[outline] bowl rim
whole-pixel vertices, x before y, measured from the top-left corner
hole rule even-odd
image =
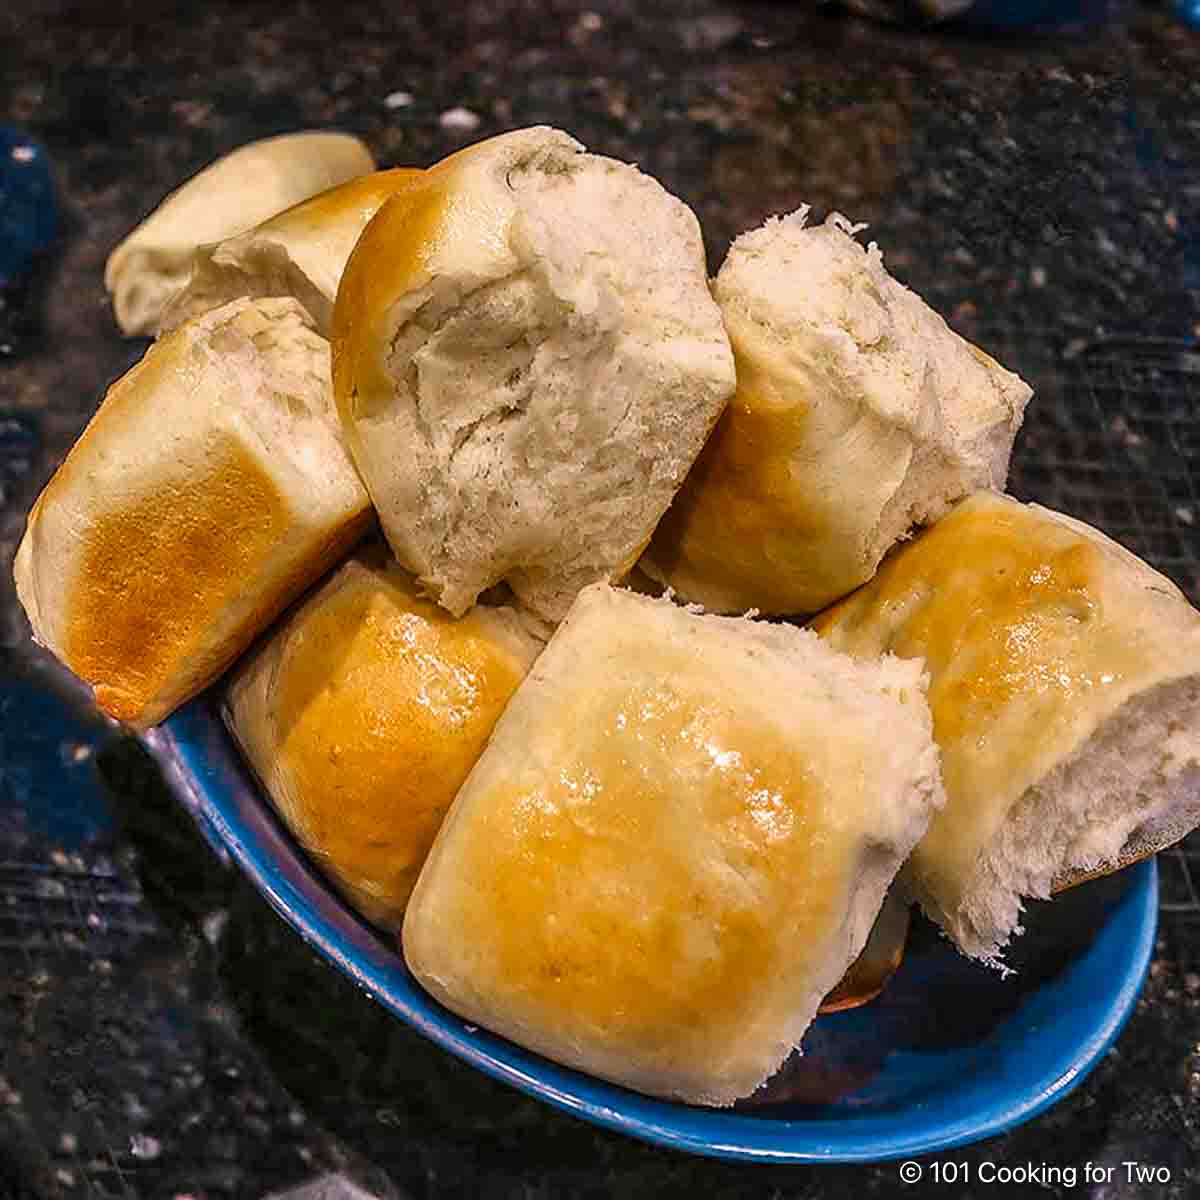
[[[1035,1081],[955,1119],[922,1123],[920,1108],[882,1118],[856,1117],[854,1121],[779,1118],[727,1109],[702,1108],[643,1095],[558,1064],[462,1020],[425,993],[407,971],[400,953],[340,899],[287,833],[238,752],[210,696],[204,694],[140,737],[159,765],[170,788],[220,858],[234,861],[282,918],[310,945],[381,1005],[431,1041],[481,1071],[574,1116],[659,1146],[730,1160],[766,1163],[876,1163],[945,1151],[1001,1134],[1035,1117],[1079,1085],[1114,1042],[1134,1009],[1153,954],[1158,914],[1157,864],[1153,857],[1125,869],[1134,877],[1119,903],[1121,926],[1133,926],[1120,962],[1111,963],[1114,983],[1101,1017],[1082,1039],[1054,1044],[1040,1060]],[[1117,914],[1113,912],[1098,937],[1113,929]]]

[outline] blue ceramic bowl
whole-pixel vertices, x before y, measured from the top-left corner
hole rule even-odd
[[[1067,893],[1053,904],[1034,906],[1020,949],[1027,962],[1009,979],[965,960],[926,928],[911,940],[904,964],[881,998],[864,1008],[818,1018],[804,1040],[804,1056],[794,1056],[770,1087],[766,1099],[729,1110],[705,1109],[649,1098],[556,1064],[464,1022],[417,987],[396,948],[344,905],[277,822],[207,699],[201,697],[146,737],[174,789],[218,850],[233,857],[274,907],[307,941],[380,1003],[434,1042],[485,1072],[582,1118],[652,1142],[722,1158],[780,1162],[880,1161],[943,1150],[1003,1132],[1048,1107],[1079,1083],[1112,1043],[1132,1009],[1151,957],[1157,914],[1157,873],[1153,860]]]

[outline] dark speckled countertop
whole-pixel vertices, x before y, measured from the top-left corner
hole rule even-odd
[[[1168,4],[1128,5],[1120,19],[1083,40],[982,42],[950,32],[915,34],[801,3],[553,2],[214,4],[10,0],[0,13],[0,117],[39,136],[52,154],[64,210],[63,238],[43,279],[41,332],[18,358],[0,362],[0,1029],[0,1197],[257,1197],[338,1172],[377,1197],[852,1197],[930,1194],[900,1185],[895,1167],[760,1169],[690,1159],[595,1130],[475,1074],[391,1020],[309,952],[235,873],[217,863],[164,790],[142,749],[93,717],[57,670],[30,647],[7,569],[29,504],[112,380],[142,355],[144,343],[118,337],[100,278],[106,253],[173,185],[245,140],[305,126],[336,126],[364,136],[383,164],[425,164],[469,140],[525,123],[560,124],[597,151],[637,161],[696,208],[715,267],[735,233],[804,202],[869,222],[891,269],[1038,389],[1014,462],[1012,490],[1092,520],[1200,595],[1200,36],[1174,23]],[[1170,1188],[1030,1189],[1028,1195],[1200,1196],[1200,843],[1162,855],[1162,926],[1149,982],[1130,1025],[1091,1079],[1052,1111],[1012,1134],[956,1154],[973,1163],[1155,1162],[1172,1169]],[[996,1185],[946,1195],[1028,1194]]]

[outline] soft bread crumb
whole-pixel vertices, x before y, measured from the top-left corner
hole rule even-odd
[[[1021,929],[1022,896],[1048,900],[1058,882],[1075,875],[1110,869],[1127,860],[1126,848],[1144,841],[1161,848],[1200,822],[1200,679],[1192,677],[1157,687],[1137,696],[1106,721],[1078,751],[1024,793],[980,859],[977,873],[965,889],[965,900],[957,911],[947,913],[926,902],[927,915],[945,926],[966,953],[996,964],[1003,948]]]
[[[350,444],[394,550],[451,612],[462,613],[487,587],[506,580],[523,604],[550,623],[562,618],[578,590],[590,582],[621,578],[633,566],[734,388],[733,356],[706,281],[700,228],[690,210],[637,168],[583,152],[576,142],[555,130],[534,129],[488,140],[430,170],[427,188],[383,208],[350,261],[334,317],[349,331],[344,346],[335,335],[335,380],[355,431]],[[359,273],[384,270],[363,245],[380,240],[380,256],[415,234],[407,213],[422,204],[463,215],[452,237],[437,223],[419,249],[424,272],[390,307],[388,337],[356,349],[357,330],[382,315],[350,311]],[[353,363],[377,354],[383,370],[367,377]],[[405,243],[404,264],[416,252]]]

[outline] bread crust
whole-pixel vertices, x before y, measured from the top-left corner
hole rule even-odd
[[[187,282],[195,249],[201,245],[222,240],[247,229],[298,202],[352,178],[373,171],[376,164],[367,148],[358,138],[335,132],[307,131],[254,141],[221,157],[174,190],[110,254],[105,267],[105,287],[110,294],[119,328],[127,335],[154,335],[165,307]]]
[[[1047,895],[1052,888],[1118,868],[1184,835],[1180,812],[1156,807],[1170,780],[1196,768],[1200,741],[1187,729],[1148,734],[1158,720],[1169,726],[1171,715],[1152,699],[1169,688],[1180,706],[1188,689],[1200,689],[1200,617],[1174,584],[1097,530],[1055,512],[988,493],[978,493],[908,544],[897,548],[870,583],[817,618],[812,625],[831,645],[863,658],[886,651],[923,660],[931,675],[929,695],[948,799],[905,871],[923,905],[970,954],[992,957],[1016,930],[1016,896],[1005,920],[989,914],[990,892]],[[1019,887],[997,855],[1018,814],[1057,805],[1060,820],[1077,811],[1080,827],[1051,862],[1021,865]],[[1143,763],[1144,776],[1105,785],[1074,783],[1079,768],[1105,746],[1105,753]],[[1042,813],[1042,855],[1050,854],[1055,822],[1053,810]],[[1160,739],[1160,753],[1148,745],[1133,754],[1133,741]]]
[[[402,936],[406,959],[419,981],[454,1012],[557,1060],[635,1089],[694,1103],[725,1105],[755,1090],[792,1051],[824,998],[862,948],[890,881],[942,797],[919,667],[912,663],[854,664],[800,629],[692,614],[670,603],[594,584],[583,592],[507,708],[439,833],[408,908]]]
[[[13,568],[18,592],[36,638],[95,690],[96,702],[110,715],[140,729],[156,723],[218,676],[264,626],[363,535],[370,520],[369,503],[340,444],[330,408],[327,347],[294,300],[239,300],[185,325],[150,348],[145,358],[111,388],[94,417],[32,508]]]
[[[850,223],[836,214],[822,225],[808,228],[804,211],[737,238],[715,282],[715,293],[735,352],[737,392],[658,529],[641,565],[651,576],[714,612],[815,613],[869,579],[888,548],[916,525],[938,518],[956,500],[981,487],[1004,488],[1011,448],[1031,389],[948,328],[940,316],[885,271],[877,248],[859,246]]]
[[[171,331],[184,321],[242,296],[292,296],[305,307],[321,335],[329,337],[336,290],[350,255],[365,226],[386,200],[412,183],[421,173],[415,168],[396,168],[363,175],[305,200],[240,234],[196,249],[187,284],[166,306],[159,331]]]
[[[359,911],[386,930],[398,930],[412,889],[447,808],[478,757],[500,713],[541,648],[508,609],[479,607],[457,620],[420,594],[413,577],[390,561],[380,546],[362,548],[274,629],[237,672],[227,691],[225,719],[274,805],[296,837]]]

